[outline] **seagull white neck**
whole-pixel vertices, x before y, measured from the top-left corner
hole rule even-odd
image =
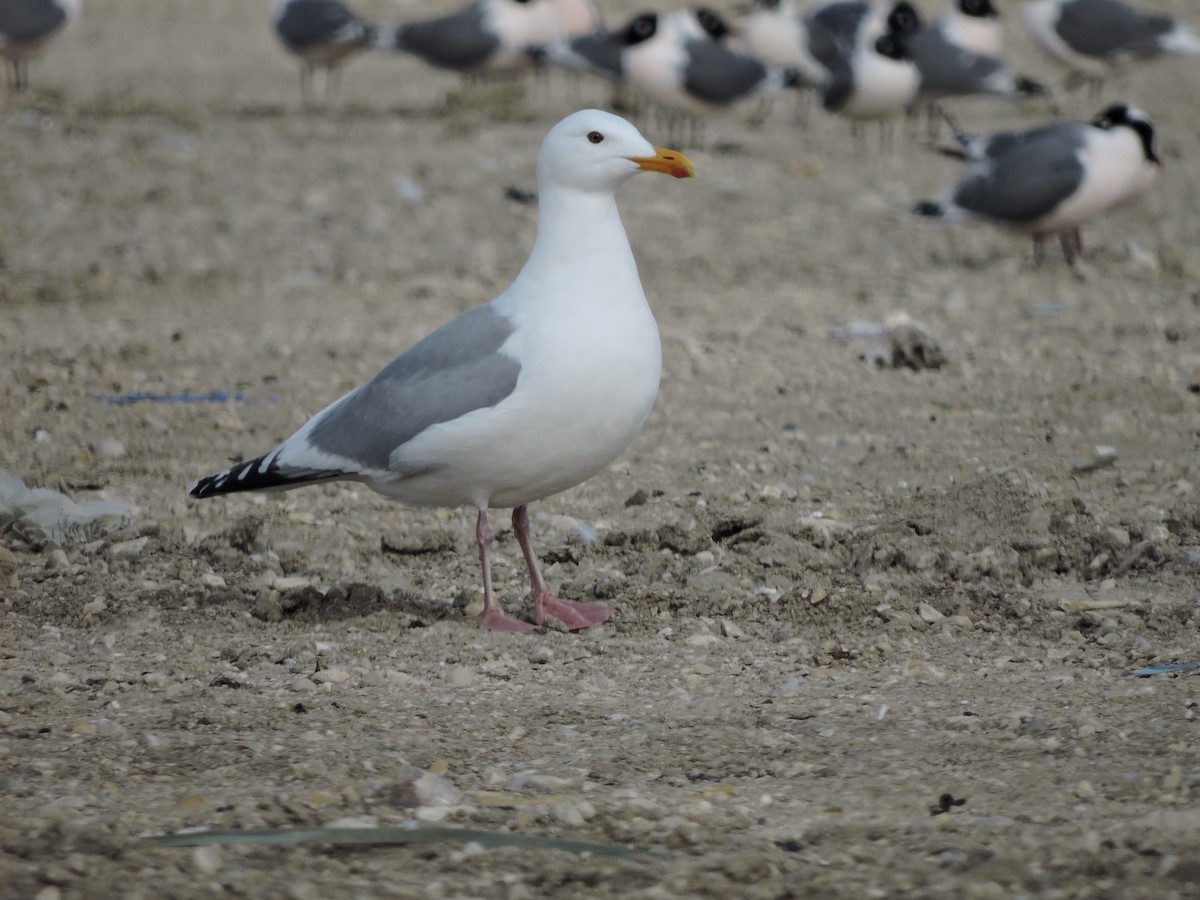
[[[587,297],[606,296],[611,300],[627,297],[643,305],[645,301],[632,252],[612,194],[543,188],[539,193],[539,222],[536,240],[528,261],[513,286],[535,284],[540,288],[531,295],[556,299],[556,304],[577,296],[582,303]]]

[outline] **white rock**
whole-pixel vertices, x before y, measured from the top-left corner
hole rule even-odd
[[[226,587],[226,582],[222,575],[210,572],[201,574],[198,579],[201,584],[210,588],[222,588]]]
[[[96,452],[97,456],[107,459],[115,460],[123,458],[128,454],[125,445],[115,437],[109,436],[100,440],[96,446]]]
[[[151,540],[148,536],[143,536],[138,538],[117,543],[110,546],[108,551],[110,558],[115,559],[126,558],[139,555],[145,551],[149,545]]]
[[[919,603],[918,612],[921,619],[927,623],[932,624],[943,620],[945,617],[941,612],[926,602]]]
[[[221,869],[222,863],[220,848],[210,845],[193,848],[193,861],[196,867],[201,873],[211,876]]]
[[[343,670],[335,668],[326,668],[313,674],[310,679],[317,684],[329,683],[338,684],[343,683],[350,678],[350,674]]]

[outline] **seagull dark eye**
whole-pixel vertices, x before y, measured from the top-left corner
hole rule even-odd
[[[594,144],[600,144],[604,139],[604,135],[597,131],[592,131],[587,135],[587,139]]]

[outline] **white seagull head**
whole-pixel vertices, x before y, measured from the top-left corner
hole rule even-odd
[[[657,148],[650,144],[633,125],[618,116],[598,110],[588,109],[572,114],[553,127],[543,142],[537,162],[539,190],[555,187],[591,193],[610,193],[639,171],[655,171],[681,178],[694,177],[694,170],[689,160],[679,152]]]

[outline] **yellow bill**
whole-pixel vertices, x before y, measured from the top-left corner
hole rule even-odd
[[[651,157],[629,157],[640,169],[664,173],[677,178],[684,178],[695,177],[695,170],[692,164],[685,155],[677,151],[654,147],[655,155]]]

